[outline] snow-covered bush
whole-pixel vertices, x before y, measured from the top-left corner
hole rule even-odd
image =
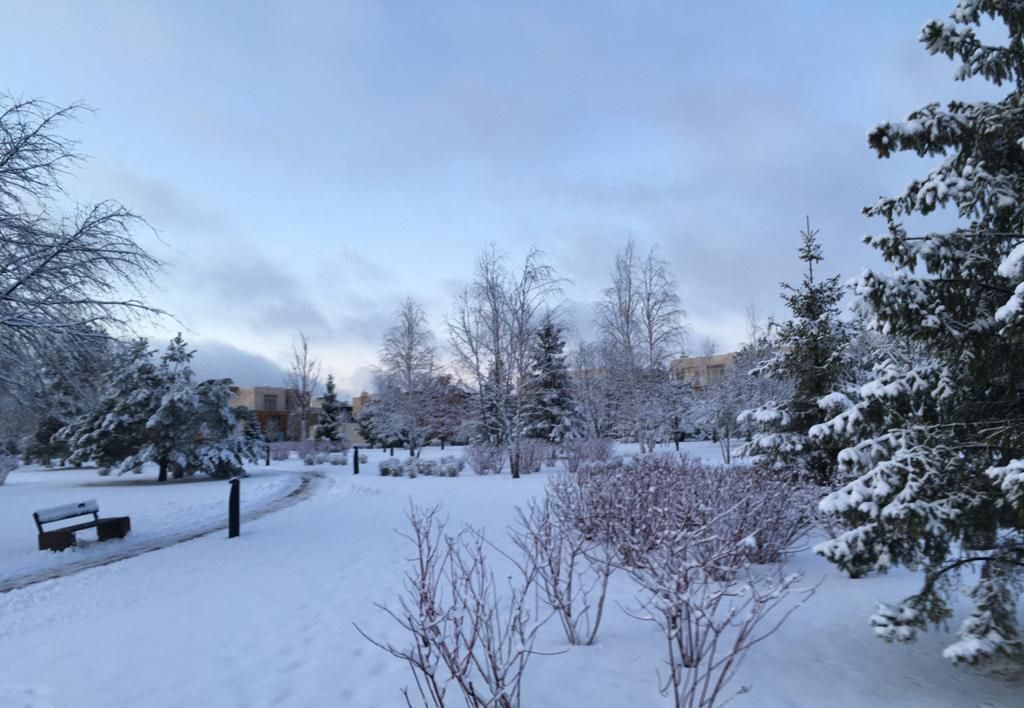
[[[486,541],[481,533],[467,526],[454,535],[446,534],[445,523],[438,518],[438,508],[424,510],[413,507],[408,514],[412,530],[408,537],[416,546],[416,554],[408,571],[397,611],[380,605],[404,630],[406,637],[397,643],[372,638],[356,626],[365,639],[412,667],[419,696],[411,697],[407,688],[403,690],[405,704],[437,708],[458,705],[470,708],[519,708],[521,682],[542,622],[531,611],[535,571],[527,564],[498,584],[488,562]],[[448,696],[450,688],[458,696]]]
[[[576,473],[559,474],[549,482],[549,514],[575,528],[580,534],[561,544],[571,558],[573,542],[602,544],[613,564],[623,567],[640,586],[638,617],[654,622],[665,634],[669,672],[660,688],[673,697],[676,706],[712,708],[724,696],[722,692],[746,650],[776,629],[797,604],[786,598],[800,578],[764,564],[779,561],[811,524],[814,491],[786,483],[754,466],[720,467],[672,454],[651,454],[631,459],[581,464]],[[567,558],[548,551],[532,555],[557,559],[564,572],[549,601],[558,613],[572,601],[564,570]],[[551,586],[543,568],[553,566],[541,560],[539,573],[545,590]],[[542,517],[529,523],[540,530],[533,534],[544,540]],[[554,541],[543,540],[534,546],[545,549],[559,547]]]
[[[744,563],[767,563],[779,561],[814,521],[814,500],[818,492],[817,488],[780,479],[762,466],[715,466],[675,454],[651,454],[628,460],[619,459],[582,465],[574,476],[576,486],[569,495],[569,482],[563,481],[553,489],[565,498],[566,513],[574,516],[583,532],[614,547],[621,563],[628,565],[640,564],[645,551],[665,544],[693,528],[703,528],[729,543],[731,556],[725,558],[710,546],[702,547],[709,555],[705,561],[717,563],[721,573],[728,574]]]
[[[450,456],[441,457],[437,462],[438,466],[438,476],[456,477],[464,469],[465,461],[462,457]]]
[[[506,448],[501,446],[486,444],[468,445],[465,450],[465,458],[471,470],[475,473],[480,475],[501,473],[506,461]]]
[[[590,462],[604,462],[612,458],[613,446],[612,441],[601,438],[586,438],[584,439],[573,439],[565,441],[562,446],[566,459],[566,465],[569,472],[574,473],[578,471],[583,464]]]
[[[306,455],[302,458],[305,465],[310,466],[317,464],[316,459],[316,455],[312,453]]]
[[[314,460],[314,464],[321,465],[327,463],[330,453],[324,452],[316,452],[313,456]]]
[[[401,468],[405,476],[411,478],[416,478],[419,474],[419,461],[415,458],[407,458],[402,462],[402,466]]]
[[[387,458],[381,462],[379,466],[380,474],[383,476],[393,476],[397,477],[402,475],[402,463],[398,460],[394,458]]]
[[[18,458],[13,455],[0,454],[0,485],[3,485],[10,472],[18,467]]]
[[[438,465],[435,460],[419,459],[416,466],[417,472],[425,476],[435,476],[438,472]]]
[[[522,474],[529,474],[539,472],[542,466],[544,459],[549,456],[550,445],[542,440],[528,438],[519,441],[519,469]]]
[[[368,461],[368,456],[364,453],[360,453],[359,456],[359,462],[362,464],[366,464]]]
[[[334,452],[330,453],[327,453],[326,457],[329,464],[335,466],[342,466],[347,465],[348,461],[347,453],[343,452]]]
[[[291,443],[279,442],[269,443],[271,460],[280,461],[288,460],[293,449]]]

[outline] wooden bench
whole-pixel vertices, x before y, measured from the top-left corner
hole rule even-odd
[[[88,501],[63,505],[37,511],[32,515],[39,531],[38,544],[40,550],[61,551],[76,544],[75,532],[95,527],[99,541],[103,541],[115,538],[123,538],[130,530],[130,517],[117,517],[99,518],[98,504],[94,499]],[[90,515],[93,519],[52,530],[45,530],[43,525]]]

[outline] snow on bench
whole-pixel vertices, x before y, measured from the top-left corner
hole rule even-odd
[[[81,515],[91,514],[98,515],[98,504],[96,500],[90,500],[82,502],[67,504],[53,507],[37,511],[34,515],[38,523],[50,523]]]
[[[96,528],[98,540],[103,541],[115,538],[122,538],[130,531],[130,517],[116,517],[100,518],[98,504],[95,499],[76,503],[62,505],[36,511],[33,516],[39,532],[38,545],[40,550],[62,551],[68,547],[76,545],[76,532],[91,528]],[[91,520],[47,531],[43,529],[44,524],[90,515],[94,517]]]

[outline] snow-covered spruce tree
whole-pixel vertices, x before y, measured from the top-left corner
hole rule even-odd
[[[333,445],[344,446],[346,440],[342,428],[342,403],[338,400],[335,382],[332,374],[328,374],[325,387],[325,392],[321,400],[321,411],[314,439],[330,441]]]
[[[527,419],[526,430],[528,436],[557,443],[575,435],[581,427],[575,399],[573,383],[569,373],[564,352],[565,344],[560,327],[547,315],[538,329],[535,346],[522,389],[525,413]]]
[[[839,566],[857,573],[902,565],[923,571],[922,589],[895,607],[883,606],[872,619],[877,634],[889,640],[912,640],[918,630],[951,617],[950,596],[960,571],[977,569],[973,611],[960,627],[958,640],[944,652],[954,662],[976,663],[996,659],[1023,659],[1015,604],[1024,570],[1024,316],[1024,111],[1024,4],[1002,0],[960,0],[949,22],[929,22],[920,36],[929,52],[960,60],[958,79],[981,77],[1010,91],[997,102],[929,104],[898,123],[882,123],[869,134],[869,144],[882,158],[901,150],[941,159],[925,178],[913,181],[902,195],[882,199],[864,212],[887,219],[888,234],[867,239],[894,269],[888,276],[868,270],[854,282],[859,307],[875,328],[917,345],[922,350],[913,362],[889,356],[876,368],[876,380],[861,387],[861,401],[811,432],[813,437],[853,436],[858,442],[839,453],[841,474],[853,480],[824,499],[821,508],[842,515],[849,529],[817,550]],[[910,235],[901,221],[945,207],[959,215],[962,225],[948,232]],[[1004,24],[1010,40],[1002,46],[984,44],[974,30],[987,18]]]
[[[141,472],[143,463],[152,462],[159,466],[159,481],[166,481],[168,474],[179,477],[199,472],[215,476],[230,476],[241,472],[243,460],[258,461],[261,448],[250,436],[245,436],[230,405],[230,379],[195,382],[190,363],[193,354],[179,334],[171,343],[159,362],[155,363],[147,342],[141,339],[131,344],[109,383],[106,394],[94,410],[76,420],[61,432],[71,451],[69,460],[76,464],[92,461],[101,467],[101,474],[132,472]]]
[[[161,383],[156,364],[147,339],[138,339],[128,344],[123,352],[117,356],[102,397],[94,408],[76,419],[58,433],[58,437],[66,442],[69,452],[68,461],[72,464],[83,464],[91,461],[99,466],[102,473],[131,471],[141,473],[141,462],[130,468],[123,463],[130,460],[134,462],[136,455],[149,443],[149,433],[146,425],[158,405]]]
[[[751,372],[755,376],[792,382],[788,399],[763,402],[759,407],[741,412],[738,420],[758,429],[744,453],[763,456],[781,473],[824,485],[829,484],[835,476],[836,457],[843,444],[829,437],[810,438],[808,430],[830,418],[838,400],[840,409],[849,401],[847,390],[856,365],[849,359],[850,327],[840,320],[839,303],[844,293],[838,275],[825,279],[815,277],[815,266],[824,259],[817,238],[818,230],[811,230],[810,219],[801,234],[800,258],[806,265],[806,272],[798,288],[783,282],[782,298],[791,313],[791,318],[776,327],[773,353]]]

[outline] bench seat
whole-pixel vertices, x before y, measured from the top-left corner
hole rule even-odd
[[[98,540],[103,541],[123,537],[131,530],[130,517],[112,517],[100,518],[98,506],[94,500],[41,510],[33,514],[39,532],[38,545],[40,550],[62,551],[76,544],[75,532],[96,527]],[[44,530],[44,524],[87,515],[93,515],[91,520],[51,530]]]

